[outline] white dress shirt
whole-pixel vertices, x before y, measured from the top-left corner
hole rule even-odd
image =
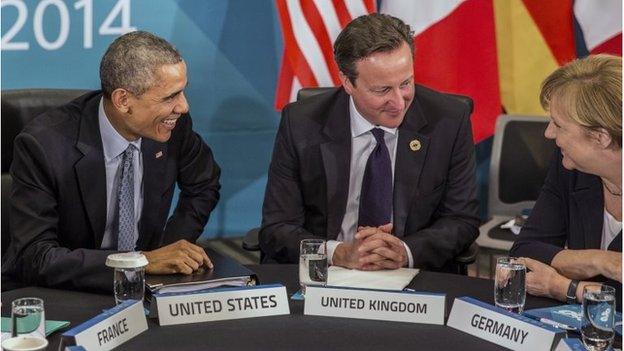
[[[333,255],[336,248],[342,241],[346,242],[354,240],[354,236],[357,231],[359,212],[359,202],[362,183],[367,161],[377,144],[371,130],[377,127],[384,130],[384,140],[389,152],[391,163],[393,179],[394,179],[394,174],[396,154],[396,148],[399,132],[397,128],[389,128],[381,126],[375,126],[367,120],[357,111],[352,98],[350,98],[349,106],[350,118],[350,124],[352,140],[348,195],[345,214],[341,226],[341,230],[336,239],[328,241],[327,246],[328,260],[331,265],[333,261]],[[413,258],[408,246],[403,241],[407,254],[409,267],[413,267]]]
[[[104,234],[101,246],[102,249],[108,249],[117,250],[117,228],[116,230],[118,206],[117,201],[118,196],[117,192],[119,185],[121,174],[121,166],[124,152],[131,143],[135,146],[133,153],[134,191],[134,243],[138,238],[138,223],[140,219],[143,203],[143,164],[141,150],[141,137],[137,140],[130,142],[118,133],[112,125],[105,113],[102,98],[99,104],[98,117],[104,157],[105,162],[107,207],[106,222]]]
[[[622,230],[622,222],[614,218],[605,208],[604,211],[604,218],[602,235],[601,242],[601,250],[607,250],[612,241]]]

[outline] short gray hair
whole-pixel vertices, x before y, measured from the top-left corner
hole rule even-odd
[[[176,64],[182,61],[182,57],[176,49],[164,39],[145,31],[134,31],[118,37],[109,47],[104,55],[100,64],[100,77],[103,94],[109,98],[115,89],[123,88],[138,96],[144,93],[155,84],[157,71],[164,65]]]

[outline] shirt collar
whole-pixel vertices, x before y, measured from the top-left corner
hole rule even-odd
[[[377,127],[393,135],[396,135],[397,128],[390,128],[382,126],[377,126],[371,123],[365,118],[360,114],[355,105],[352,97],[349,97],[349,105],[351,132],[352,138],[355,138]]]
[[[134,141],[130,142],[123,137],[119,133],[112,125],[106,115],[103,104],[103,96],[100,100],[98,111],[98,116],[100,132],[101,136],[105,161],[108,162],[117,157],[125,151],[130,144],[132,144],[139,150],[141,150],[141,145],[142,137]]]

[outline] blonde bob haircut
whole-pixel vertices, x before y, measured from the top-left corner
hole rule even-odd
[[[590,131],[605,129],[615,143],[611,143],[612,147],[622,148],[622,58],[614,56],[601,54],[575,60],[559,68],[546,78],[542,85],[540,96],[541,105],[546,111],[550,110],[551,103],[556,100],[556,109]]]

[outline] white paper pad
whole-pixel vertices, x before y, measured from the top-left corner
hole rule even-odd
[[[330,266],[328,270],[328,279],[327,286],[348,287],[370,289],[374,289],[393,290],[400,291],[404,289],[419,272],[419,269],[403,268],[392,270],[368,271],[352,270],[336,266]]]

